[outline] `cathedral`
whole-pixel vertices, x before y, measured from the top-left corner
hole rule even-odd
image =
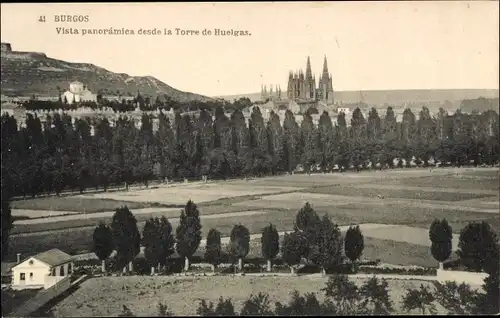
[[[276,90],[277,91],[273,92],[273,86],[271,83],[270,88],[269,92],[267,89],[267,85],[261,85],[261,99],[262,101],[273,100],[271,101],[277,100],[281,100],[281,87],[278,85],[274,85],[276,86]]]
[[[316,101],[320,101],[326,104],[330,105],[334,103],[334,95],[332,77],[328,70],[327,59],[325,55],[322,73],[319,78],[318,85],[316,87],[316,79],[311,70],[311,65],[309,56],[307,60],[306,70],[305,75],[301,69],[299,72],[294,73],[290,71],[288,80],[287,97],[289,100],[302,101],[307,101],[311,102]]]
[[[328,70],[327,59],[325,55],[322,72],[317,83],[316,78],[312,73],[310,58],[308,56],[305,73],[301,70],[295,73],[291,71],[289,73],[287,91],[282,93],[280,85],[275,85],[275,90],[271,84],[269,91],[267,85],[261,85],[261,102],[266,104],[262,106],[275,111],[288,109],[297,114],[303,114],[311,108],[315,108],[319,112],[333,110],[335,103],[332,77]]]

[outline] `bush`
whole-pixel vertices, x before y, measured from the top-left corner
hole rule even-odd
[[[251,294],[249,299],[244,303],[240,315],[245,316],[259,316],[272,315],[273,313],[270,306],[269,295],[265,293],[260,293],[260,292],[256,295]]]
[[[214,310],[214,305],[211,301],[207,306],[206,300],[202,300],[197,310],[197,314],[201,316],[232,316],[236,315],[235,310],[234,312],[234,307],[230,298],[225,300],[221,296],[217,305]]]
[[[437,268],[390,268],[376,267],[360,266],[357,273],[370,274],[387,274],[410,275],[433,276],[437,275]]]

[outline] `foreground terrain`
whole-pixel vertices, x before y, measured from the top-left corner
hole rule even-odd
[[[238,276],[208,277],[173,277],[161,276],[155,277],[131,276],[129,277],[107,277],[93,278],[83,283],[73,294],[56,305],[52,310],[55,317],[83,316],[116,316],[122,313],[123,305],[127,306],[136,316],[154,316],[158,314],[157,307],[158,303],[166,304],[175,315],[196,315],[196,310],[201,300],[211,301],[216,304],[220,296],[232,299],[236,312],[241,310],[243,302],[249,298],[250,294],[256,294],[263,291],[269,294],[272,309],[276,300],[286,304],[290,299],[290,293],[296,289],[302,294],[309,292],[315,292],[321,302],[324,298],[324,294],[319,290],[324,287],[328,277],[260,277]],[[401,300],[407,288],[418,288],[421,284],[432,287],[432,283],[415,280],[408,281],[398,280],[388,280],[389,286],[389,294],[393,302],[396,313],[403,313],[401,306]],[[437,304],[438,313],[445,314],[447,313]],[[363,284],[364,279],[353,279],[359,285]]]

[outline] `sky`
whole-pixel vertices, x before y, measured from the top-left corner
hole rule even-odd
[[[12,44],[13,50],[44,52],[50,57],[67,61],[91,63],[118,73],[125,73],[135,76],[153,76],[175,88],[209,96],[239,94],[259,92],[262,84],[278,84],[285,91],[290,70],[305,69],[307,55],[311,58],[312,71],[317,80],[322,70],[323,59],[326,54],[335,90],[438,89],[499,89],[499,3],[495,1],[440,1],[436,2],[401,1],[397,2],[311,2],[219,3],[97,3],[45,4],[1,3],[1,40]],[[56,32],[57,27],[84,29],[133,29],[136,35],[63,35]],[[175,28],[201,31],[219,29],[249,30],[250,36],[176,36]],[[55,22],[55,15],[89,15],[89,22],[66,23]],[[172,29],[174,35],[140,35],[136,33],[141,29]],[[46,16],[46,23],[38,22],[40,16]]]

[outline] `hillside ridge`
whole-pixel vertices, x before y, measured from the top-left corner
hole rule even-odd
[[[35,96],[49,97],[58,96],[60,90],[66,90],[71,81],[79,81],[87,85],[91,91],[105,95],[113,95],[134,96],[139,92],[146,96],[153,96],[166,95],[175,100],[183,102],[192,101],[209,101],[213,98],[189,92],[182,91],[172,87],[153,76],[135,76],[124,73],[116,73],[91,63],[70,62],[53,58],[47,57],[45,53],[37,52],[29,52],[13,51],[9,43],[2,43],[1,58],[1,86],[3,95],[12,96]]]

